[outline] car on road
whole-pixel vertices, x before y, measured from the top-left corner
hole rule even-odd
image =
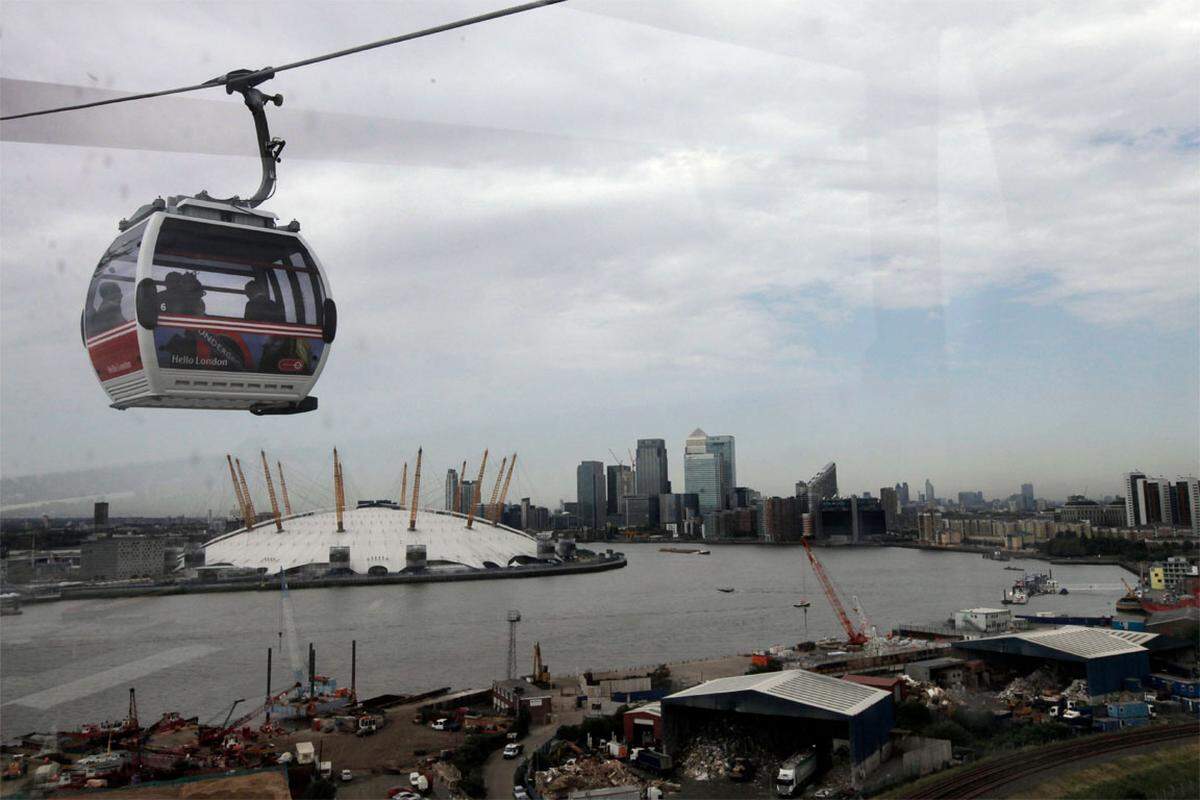
[[[503,750],[502,757],[505,759],[513,759],[519,756],[523,750],[523,744],[515,742],[511,742],[506,744]]]
[[[341,781],[346,782],[352,781],[354,776],[352,770],[348,769],[343,769],[340,774]]]
[[[524,786],[522,785],[518,785],[513,787],[513,796],[514,800],[529,800],[529,797]]]

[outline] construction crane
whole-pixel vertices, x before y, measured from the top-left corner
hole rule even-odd
[[[494,509],[492,521],[493,527],[498,526],[503,510],[510,483],[517,459],[517,455],[515,452],[509,463],[508,472],[501,490],[498,506]]]
[[[834,585],[820,562],[816,557],[809,543],[809,537],[803,536],[801,540],[807,556],[812,567],[822,586],[823,590],[847,636],[849,643],[856,645],[865,645],[870,639],[866,632],[855,627],[838,595]]]

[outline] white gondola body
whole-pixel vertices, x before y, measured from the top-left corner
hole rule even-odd
[[[309,396],[328,360],[332,344],[332,330],[322,325],[328,315],[336,321],[324,269],[297,231],[274,227],[275,214],[189,197],[135,221],[109,248],[93,276],[81,325],[89,358],[114,409],[142,407],[240,410],[295,407]],[[229,313],[247,300],[249,284],[257,279],[266,286],[264,303],[275,310],[267,319],[251,317],[249,302],[242,314],[174,309],[166,299],[159,306],[153,329],[143,325],[137,310],[137,289],[147,280],[153,281],[162,299],[170,289],[170,273],[194,276],[199,295],[219,297]],[[159,246],[164,227],[181,238],[227,237],[236,243],[216,259],[209,254],[166,253]],[[291,262],[257,262],[236,252],[238,240],[255,243],[250,246],[289,253]],[[122,296],[104,308],[103,292],[114,296],[119,289]],[[138,257],[121,260],[120,253],[136,247]],[[99,286],[105,283],[116,284],[116,290]]]

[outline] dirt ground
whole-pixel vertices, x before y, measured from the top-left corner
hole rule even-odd
[[[373,735],[362,737],[346,732],[322,733],[309,730],[275,738],[274,743],[280,750],[293,749],[296,742],[311,741],[320,754],[320,760],[331,761],[335,774],[346,768],[356,772],[355,780],[346,785],[347,790],[355,781],[388,768],[403,770],[402,774],[386,775],[390,779],[396,779],[387,786],[407,780],[408,772],[415,768],[426,756],[413,755],[415,750],[425,750],[429,755],[436,756],[440,750],[457,748],[465,739],[465,732],[434,731],[427,725],[415,725],[411,720],[418,704],[413,704],[386,709],[386,725]]]

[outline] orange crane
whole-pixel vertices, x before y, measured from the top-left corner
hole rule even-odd
[[[869,641],[869,637],[866,632],[855,627],[845,609],[830,578],[822,565],[815,555],[809,543],[809,537],[804,536],[801,540],[810,563],[822,586],[823,590],[847,636],[850,644],[863,645]]]

